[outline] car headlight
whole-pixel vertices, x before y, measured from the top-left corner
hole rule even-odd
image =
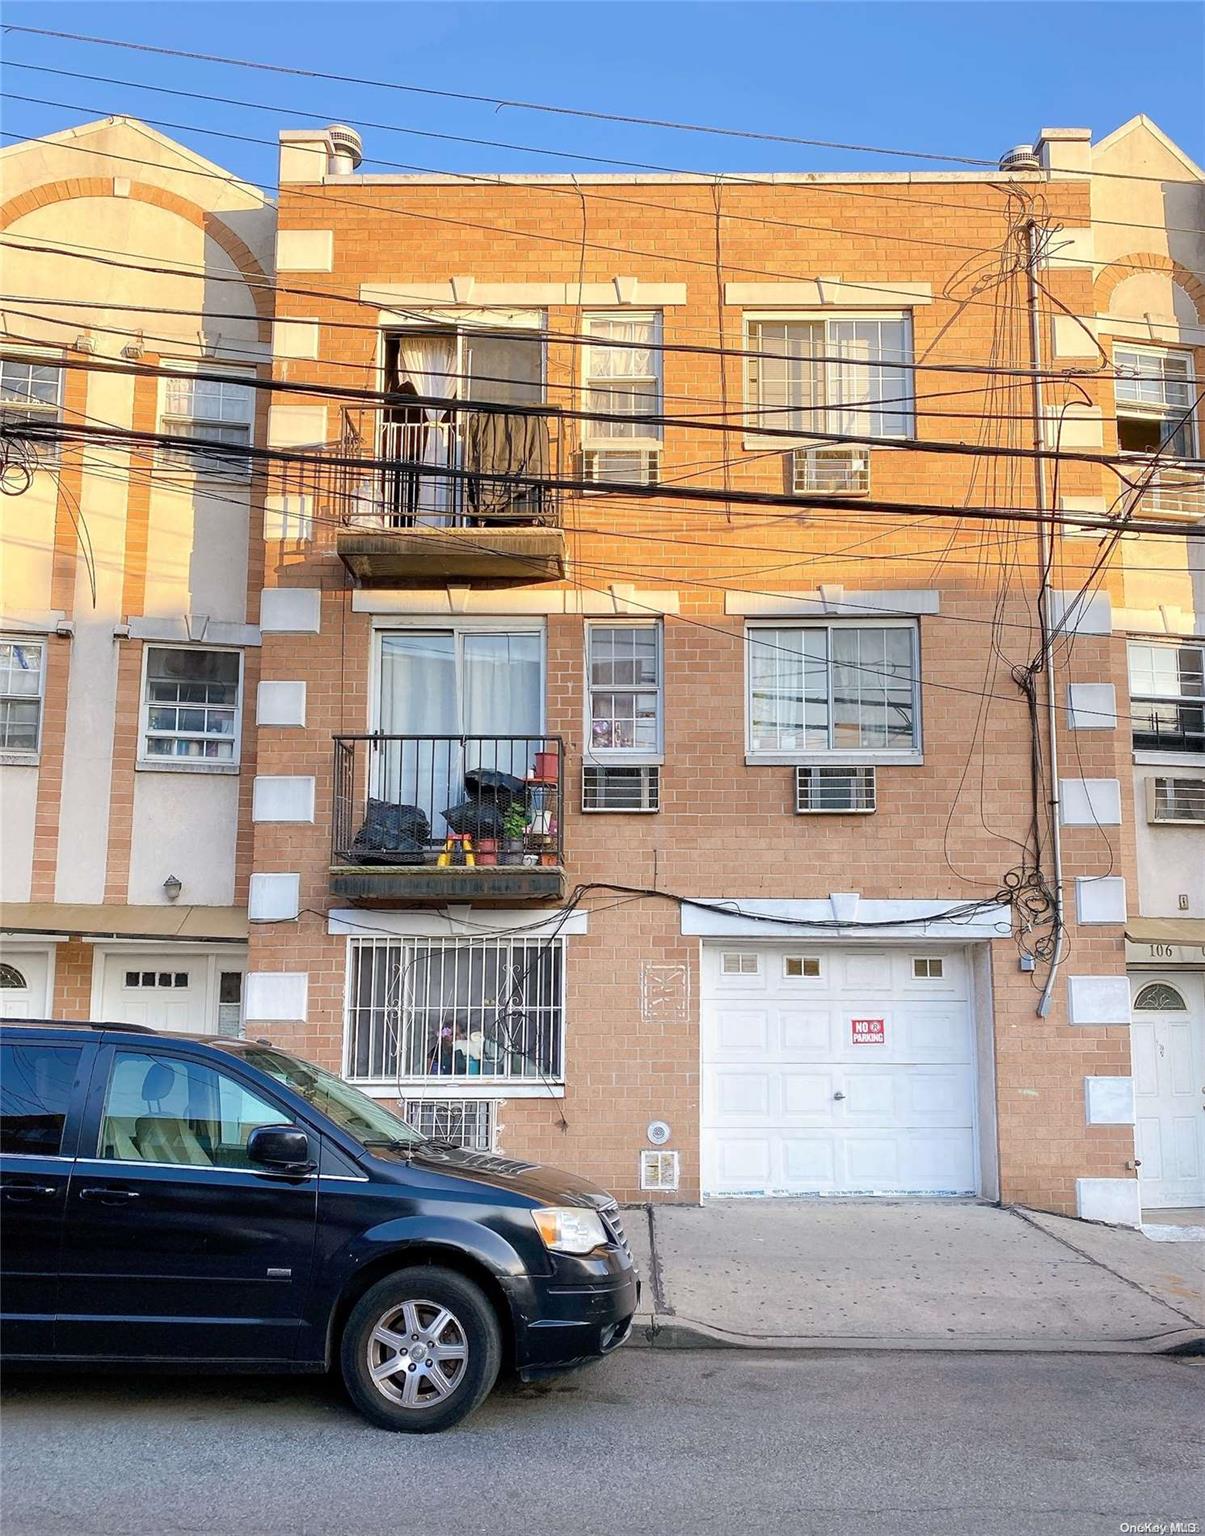
[[[546,1207],[534,1210],[532,1216],[538,1231],[548,1250],[572,1254],[587,1254],[608,1241],[608,1234],[598,1214],[591,1210],[577,1207],[561,1208]]]

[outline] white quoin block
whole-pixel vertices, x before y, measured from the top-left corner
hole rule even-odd
[[[1063,826],[1121,825],[1121,794],[1120,781],[1116,779],[1065,779],[1060,781],[1060,821]]]
[[[1107,593],[1084,594],[1083,592],[1054,590],[1051,594],[1050,613],[1052,623],[1062,626],[1060,633],[1088,635],[1107,635],[1112,633],[1111,601]]]
[[[1126,919],[1126,887],[1124,877],[1109,876],[1105,877],[1075,877],[1077,921],[1081,924],[1120,923]]]
[[[1096,730],[1117,728],[1116,690],[1113,684],[1071,683],[1067,691],[1067,715],[1069,728],[1075,730]]]
[[[274,633],[319,633],[321,624],[321,592],[320,588],[279,587],[262,589],[260,626],[261,634]]]
[[[257,693],[257,723],[261,726],[304,726],[306,722],[306,683],[302,681],[271,681],[259,683]]]
[[[266,922],[297,919],[299,913],[300,891],[300,877],[298,873],[260,873],[251,875],[249,887],[248,916],[250,921]]]
[[[311,776],[270,776],[258,775],[253,781],[252,821],[259,823],[312,823],[314,819],[315,793],[315,779]]]
[[[1076,1181],[1077,1214],[1080,1218],[1118,1226],[1141,1227],[1141,1206],[1137,1179],[1081,1178]]]
[[[1126,976],[1094,976],[1074,975],[1068,977],[1069,1010],[1068,1021],[1074,1025],[1127,1025],[1131,1022],[1130,985]]]
[[[293,1021],[306,1019],[308,1003],[308,973],[282,973],[252,972],[247,974],[244,1009],[245,1019],[249,1021]]]
[[[1089,1125],[1131,1125],[1136,1122],[1133,1078],[1129,1077],[1089,1077],[1084,1078],[1086,1119]]]

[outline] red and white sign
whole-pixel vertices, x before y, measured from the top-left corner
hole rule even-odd
[[[881,1018],[852,1018],[851,1023],[851,1040],[853,1045],[885,1045],[885,1020]]]

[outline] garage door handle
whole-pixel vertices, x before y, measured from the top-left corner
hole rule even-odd
[[[846,1099],[845,1092],[838,1091],[833,1094],[833,1099],[838,1101]]]
[[[101,1203],[113,1205],[127,1203],[140,1198],[139,1191],[115,1189],[105,1187],[86,1187],[80,1190],[79,1198],[83,1201],[96,1201]]]

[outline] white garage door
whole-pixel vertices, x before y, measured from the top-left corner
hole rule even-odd
[[[240,1031],[242,981],[246,963],[245,951],[170,950],[166,947],[146,950],[122,949],[98,955],[98,963],[103,965],[102,997],[98,1017],[113,1022],[140,1024],[164,1031],[237,1035]]]
[[[974,1107],[975,1075],[967,965],[959,951],[812,948],[726,944],[703,946],[703,1026],[702,1143],[703,1187],[707,1194],[964,1194],[976,1191]]]

